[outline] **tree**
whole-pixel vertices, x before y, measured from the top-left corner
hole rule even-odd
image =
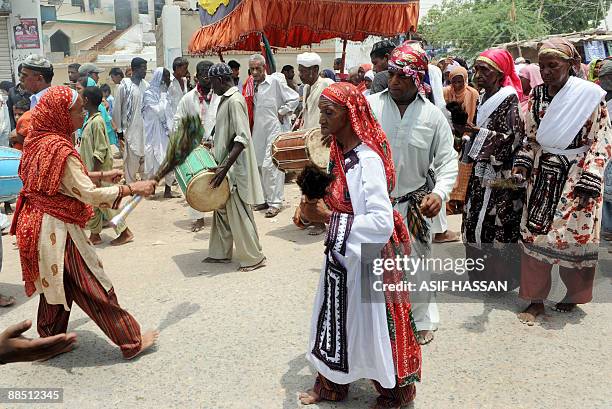
[[[515,0],[515,8],[511,0],[474,0],[470,1],[458,0],[445,0],[440,6],[434,7],[430,10],[421,25],[421,30],[427,40],[436,47],[449,47],[456,48],[459,53],[468,58],[474,57],[478,53],[496,44],[541,36],[549,33],[549,27],[545,20],[538,17],[538,9],[532,0]]]
[[[555,34],[581,31],[591,28],[596,28],[605,17],[611,5],[611,0],[582,0],[578,1],[574,0],[532,0],[532,2],[538,3],[542,10],[542,17],[550,23],[550,33]]]

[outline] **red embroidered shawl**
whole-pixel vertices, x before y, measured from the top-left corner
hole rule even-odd
[[[36,291],[34,283],[39,276],[38,251],[43,214],[48,214],[66,223],[76,224],[83,228],[93,214],[91,206],[71,197],[58,193],[67,159],[71,154],[81,160],[70,139],[73,129],[69,112],[73,99],[73,92],[69,87],[57,86],[49,89],[32,112],[31,126],[23,148],[23,154],[19,168],[19,175],[23,182],[23,188],[19,196],[10,234],[16,235],[19,249],[26,294],[30,296]],[[50,237],[50,243],[55,245],[54,238]],[[84,165],[82,170],[86,172]]]
[[[360,140],[377,153],[383,161],[389,194],[393,189],[396,179],[391,149],[385,134],[380,125],[375,119],[364,95],[352,84],[343,82],[333,84],[325,89],[322,95],[333,103],[347,107],[350,122],[353,130]],[[399,381],[420,378],[421,358],[421,350],[415,336],[409,297],[406,292],[385,293],[387,309],[393,320],[395,334],[390,334],[393,354]],[[344,159],[342,151],[334,136],[331,143],[330,159],[334,164],[332,171],[335,177],[325,198],[326,204],[334,211],[353,214],[353,210],[348,193],[348,186],[343,165]],[[392,236],[382,251],[381,257],[394,259],[397,254],[410,254],[410,240],[406,227],[400,214],[394,210],[394,230]],[[403,271],[391,270],[384,273],[384,281],[388,283],[397,283],[403,280]]]

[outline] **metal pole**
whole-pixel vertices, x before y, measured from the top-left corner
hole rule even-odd
[[[348,40],[344,39],[343,42],[342,60],[341,69],[341,74],[344,74],[345,72],[346,55],[347,41]]]

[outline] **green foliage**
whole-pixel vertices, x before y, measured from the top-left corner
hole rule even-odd
[[[601,9],[599,0],[588,0],[584,1],[566,0],[515,0],[515,9],[512,5],[512,0],[444,0],[442,4],[431,9],[421,23],[419,30],[433,47],[451,47],[457,49],[456,53],[471,59],[485,49],[500,43],[536,38],[550,34],[577,31],[595,27],[604,16]],[[607,10],[612,0],[603,0],[605,10]]]
[[[551,34],[565,33],[584,30],[597,27],[600,21],[604,19],[612,1],[608,0],[545,0],[543,4],[542,11],[543,18],[550,22]],[[531,0],[541,4],[541,1]]]

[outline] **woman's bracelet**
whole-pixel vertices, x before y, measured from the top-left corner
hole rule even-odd
[[[130,196],[134,196],[134,192],[130,184],[125,185],[128,187],[130,194]]]

